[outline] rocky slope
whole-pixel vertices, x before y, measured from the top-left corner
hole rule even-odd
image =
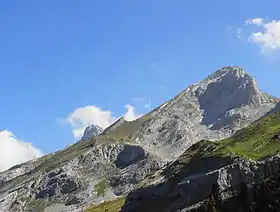
[[[158,156],[169,160],[177,157],[193,144],[202,139],[213,140],[219,140],[230,136],[240,129],[245,127],[253,121],[256,120],[275,107],[276,99],[264,93],[258,88],[254,79],[239,67],[226,67],[217,71],[212,75],[201,81],[189,87],[177,96],[153,111],[149,114],[150,120],[145,126],[141,128],[136,136],[135,140],[149,151],[155,152]]]
[[[253,211],[258,211],[257,207],[253,204],[254,200],[260,200],[260,193],[256,198],[255,186],[266,182],[272,177],[276,176],[279,183],[280,171],[280,139],[279,135],[280,129],[280,111],[278,110],[259,120],[248,127],[240,131],[232,137],[224,140],[213,142],[205,141],[201,141],[192,146],[177,159],[149,178],[145,179],[147,185],[135,190],[129,194],[121,211],[125,212],[130,211],[138,212],[143,211],[152,212],[159,211],[163,212],[180,211],[208,211],[204,208],[205,202],[211,196],[214,184],[216,192],[221,197],[218,201],[221,205],[213,204],[221,211],[240,211],[239,207],[242,202],[242,207],[255,208]],[[280,211],[280,206],[278,203],[280,191],[274,186],[269,191],[265,190],[257,192],[275,193],[271,200],[262,196],[267,202],[262,205],[268,211]],[[244,184],[247,191],[240,196],[240,190],[244,189]],[[243,200],[241,199],[246,199],[245,207]],[[270,184],[275,182],[275,178]]]
[[[80,211],[93,204],[118,198],[137,188],[150,184],[153,176],[159,183],[163,178],[157,178],[159,170],[167,163],[175,159],[191,146],[202,139],[213,140],[218,140],[231,136],[237,131],[247,126],[274,108],[278,100],[266,94],[259,90],[254,79],[238,67],[224,67],[202,81],[189,87],[177,96],[160,106],[150,113],[137,120],[130,122],[120,119],[101,134],[81,141],[65,149],[36,160],[14,167],[0,174],[0,207],[2,211],[24,211],[28,210],[39,211]],[[218,168],[218,163],[214,163],[213,167]],[[88,132],[94,129],[90,126]],[[225,162],[231,164],[231,160]]]

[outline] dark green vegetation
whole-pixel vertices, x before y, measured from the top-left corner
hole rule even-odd
[[[265,157],[276,155],[280,150],[280,110],[259,120],[247,127],[237,132],[234,136],[220,141],[214,142],[203,140],[193,145],[175,161],[166,167],[164,174],[169,175],[174,173],[179,170],[186,169],[188,173],[192,173],[196,171],[195,169],[199,169],[200,165],[207,169],[207,165],[209,162],[209,171],[211,167],[215,168],[210,164],[217,164],[210,162],[215,159],[227,161],[231,161],[238,156],[240,156],[256,160],[267,158]]]
[[[96,206],[94,206],[86,210],[86,212],[118,212],[120,210],[124,203],[125,199],[124,198],[120,198],[112,201],[105,202]]]
[[[280,111],[270,114],[263,118],[255,122],[249,126],[237,132],[234,136],[217,142],[201,141],[193,145],[177,160],[182,161],[186,161],[190,159],[196,152],[196,157],[202,158],[213,157],[233,157],[240,156],[256,160],[264,159],[264,158],[275,155],[280,152]]]
[[[242,129],[233,136],[232,137],[218,142],[220,144],[226,145],[229,150],[234,153],[238,155],[246,157],[257,160],[260,159],[277,154],[280,149],[280,135],[278,139],[278,136],[280,133],[280,111],[271,114],[257,121],[246,128]]]

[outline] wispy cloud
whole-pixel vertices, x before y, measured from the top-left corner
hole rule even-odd
[[[245,24],[250,25],[251,24],[260,26],[264,24],[264,19],[262,18],[252,18],[254,19],[249,19],[245,21]]]
[[[151,110],[152,104],[151,100],[149,100],[149,102],[145,104],[144,105],[144,106],[146,109]]]

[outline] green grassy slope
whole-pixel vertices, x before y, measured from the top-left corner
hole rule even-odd
[[[227,139],[222,140],[216,143],[218,143],[226,146],[228,150],[238,155],[257,160],[270,156],[277,154],[280,150],[280,139],[277,138],[277,136],[280,132],[280,111],[271,114],[257,121],[246,128],[242,129],[233,136]]]
[[[102,203],[96,206],[94,206],[86,210],[86,212],[118,212],[121,208],[123,205],[125,201],[125,198],[120,198],[115,200]]]
[[[240,156],[256,160],[264,159],[264,158],[275,155],[280,153],[280,111],[278,111],[268,115],[253,123],[247,127],[239,131],[233,136],[219,141],[213,142],[208,141],[204,140],[197,143],[193,145],[175,161],[180,164],[187,163],[194,158],[206,159],[212,157],[229,157],[233,158],[239,156]]]

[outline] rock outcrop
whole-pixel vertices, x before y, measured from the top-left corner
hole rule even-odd
[[[121,211],[124,212],[137,212],[144,211],[148,212],[159,211],[163,212],[180,211],[184,212],[191,210],[195,211],[192,205],[200,206],[200,203],[209,197],[213,189],[213,185],[217,185],[217,188],[222,195],[223,201],[232,198],[240,188],[243,183],[249,185],[262,182],[262,180],[266,179],[274,174],[279,174],[280,166],[280,156],[278,155],[259,162],[240,158],[235,159],[232,163],[211,171],[206,171],[203,167],[189,175],[179,178],[175,175],[171,178],[166,178],[159,183],[133,191],[126,199],[126,201]],[[253,195],[252,191],[246,195]]]
[[[90,139],[92,137],[100,135],[103,131],[103,128],[97,125],[91,125],[87,127],[86,128],[84,132],[82,138],[81,136],[81,141],[84,141]]]

